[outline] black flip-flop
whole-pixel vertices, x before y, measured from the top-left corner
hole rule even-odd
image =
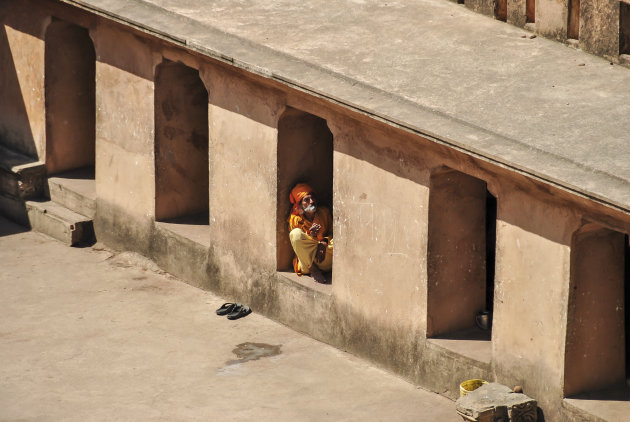
[[[231,320],[235,320],[244,317],[250,313],[251,313],[251,309],[248,306],[244,305],[237,304],[237,305],[233,310],[232,312],[228,314],[227,318]]]
[[[237,306],[239,307],[242,305],[238,303],[224,303],[221,307],[216,310],[216,314],[222,316],[231,313]]]

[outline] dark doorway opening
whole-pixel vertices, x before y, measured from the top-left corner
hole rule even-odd
[[[497,199],[486,189],[486,259],[485,263],[486,267],[486,291],[485,312],[487,312],[489,316],[489,324],[491,325],[494,306],[495,263],[496,253],[496,230],[497,208]]]
[[[626,307],[628,303],[628,235],[590,223],[582,227],[573,237],[571,249],[571,271],[567,325],[567,336],[565,350],[565,397],[610,398],[627,389],[628,366],[628,312]]]
[[[572,39],[579,40],[580,18],[580,0],[569,0],[568,9],[568,31],[567,38]]]
[[[619,33],[619,54],[630,54],[630,3],[620,2],[620,10]]]
[[[625,314],[624,323],[625,345],[625,361],[626,373],[627,385],[630,386],[630,243],[629,245],[630,240],[627,234],[624,237],[624,260],[625,264],[624,281],[624,310]]]
[[[534,23],[535,21],[535,0],[526,0],[526,23]]]
[[[495,18],[498,20],[504,21],[504,23],[507,19],[507,0],[495,0]]]
[[[429,203],[428,275],[428,313],[427,336],[433,338],[443,338],[463,340],[490,340],[494,297],[497,201],[488,191],[485,181],[448,168],[442,168],[432,173]]]
[[[159,221],[180,221],[184,224],[208,224],[209,214],[209,160],[208,93],[196,70],[180,63],[165,61],[157,66],[155,80],[155,201],[155,218]]]
[[[45,91],[46,113],[46,167],[49,174],[87,167],[84,173],[91,174],[93,179],[95,155],[95,50],[87,29],[54,18],[46,30],[45,43]]]

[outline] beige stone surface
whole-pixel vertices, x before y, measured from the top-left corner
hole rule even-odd
[[[226,300],[192,287],[160,271],[150,261],[130,253],[114,255],[106,250],[68,248],[51,239],[0,220],[0,260],[3,264],[0,282],[3,293],[0,300],[0,420],[77,421],[141,420],[148,421],[188,421],[224,419],[235,421],[315,421],[328,420],[351,421],[459,421],[452,401],[417,388],[348,354],[308,338],[254,313],[239,321],[229,321],[213,312]],[[246,361],[234,353],[245,343],[262,344],[253,353],[277,347],[279,354]]]
[[[560,40],[566,40],[567,38],[568,0],[537,0],[536,19],[536,32],[548,37]]]
[[[497,373],[504,384],[523,386],[526,392],[533,394],[543,407],[561,398],[561,388],[563,376],[570,266],[570,241],[572,232],[578,223],[570,212],[541,203],[529,197],[526,202],[520,193],[504,193],[499,204],[497,227],[497,242],[493,339],[493,356]]]
[[[2,72],[5,76],[2,83],[3,101],[0,102],[0,111],[5,117],[2,122],[1,134],[5,145],[11,146],[24,153],[43,160],[45,156],[45,136],[44,65],[44,40],[36,35],[4,23],[0,29],[0,46],[3,56],[12,60],[2,59]]]
[[[153,152],[153,82],[102,62],[97,62],[96,71],[97,82],[96,97],[97,122],[96,133],[96,190],[98,198],[113,205],[118,206],[134,214],[153,215],[155,206],[154,199],[155,186],[153,165],[154,161]]]
[[[338,149],[335,153],[334,195],[335,242],[333,292],[340,302],[357,314],[400,328],[424,331],[426,318],[426,252],[428,200],[428,189],[426,185],[389,171],[386,157],[379,163],[375,163],[370,156],[371,152],[354,147],[357,137],[365,136],[376,142],[382,141],[380,132],[340,133],[335,140]]]
[[[210,228],[214,246],[226,254],[224,260],[233,263],[224,269],[230,274],[240,277],[254,266],[260,265],[267,271],[275,271],[276,259],[276,179],[277,175],[276,158],[277,131],[274,119],[278,112],[277,105],[272,92],[267,92],[271,97],[261,104],[253,100],[264,96],[260,89],[254,89],[248,84],[239,87],[238,80],[230,78],[216,78],[214,85],[224,81],[225,87],[209,88],[211,102],[209,109],[210,139]]]

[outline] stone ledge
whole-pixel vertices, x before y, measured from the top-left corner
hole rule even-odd
[[[299,276],[291,271],[279,271],[277,274],[280,281],[293,285],[298,288],[302,290],[308,291],[312,291],[330,296],[332,295],[332,284],[320,284],[315,282],[311,277],[307,276]]]

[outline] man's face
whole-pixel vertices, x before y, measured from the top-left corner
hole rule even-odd
[[[311,193],[310,193],[303,197],[304,198],[301,200],[301,204],[302,208],[305,212],[314,212],[316,209],[316,200],[313,194]]]

